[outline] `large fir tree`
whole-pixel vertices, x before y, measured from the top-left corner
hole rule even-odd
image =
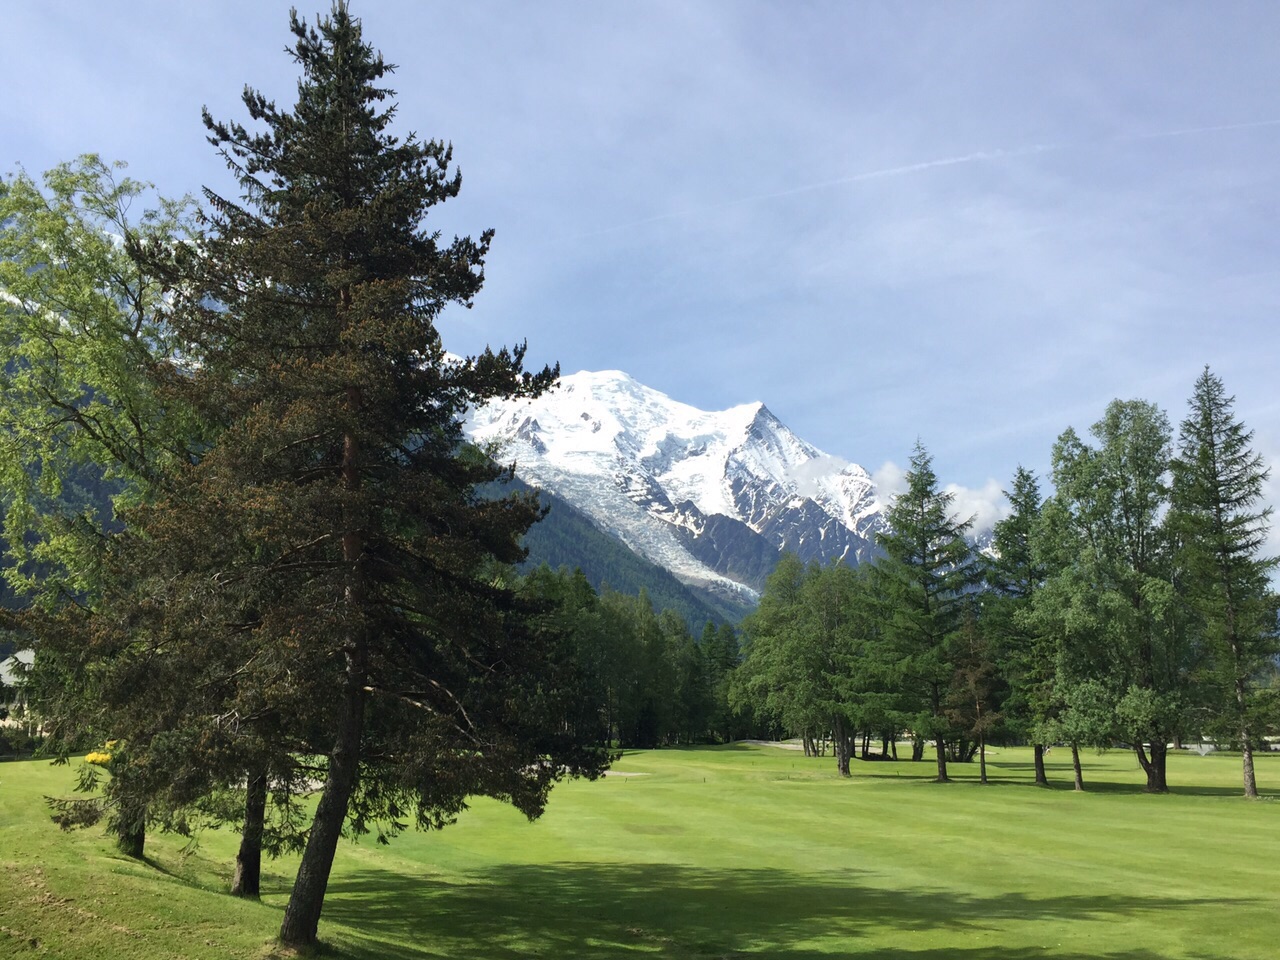
[[[1051,637],[1037,628],[1032,612],[1035,599],[1047,576],[1045,554],[1039,547],[1042,499],[1036,475],[1019,465],[1015,473],[1011,489],[1005,492],[1012,512],[994,525],[994,559],[987,569],[991,589],[983,608],[984,629],[994,643],[993,655],[1000,662],[1001,671],[1010,688],[1005,708],[1006,722],[1032,742],[1036,784],[1048,785],[1044,762],[1046,734],[1053,710],[1052,698],[1055,652]]]
[[[264,768],[320,758],[310,775],[323,784],[280,936],[288,944],[314,942],[335,847],[342,830],[394,832],[409,822],[441,826],[475,793],[506,798],[532,817],[540,813],[551,784],[566,773],[597,772],[604,755],[583,749],[560,721],[576,683],[553,633],[530,626],[528,611],[492,566],[520,560],[519,537],[541,514],[533,496],[485,497],[476,490],[505,473],[463,443],[460,419],[469,405],[495,398],[536,395],[553,383],[556,371],[522,372],[523,347],[459,362],[446,357],[434,322],[446,304],[469,304],[480,287],[490,234],[444,243],[422,224],[430,208],[459,192],[449,145],[389,133],[394,111],[380,82],[391,69],[362,38],[360,25],[341,2],[314,28],[292,16],[293,54],[302,71],[296,105],[286,112],[250,88],[243,100],[259,131],[205,117],[210,133],[241,185],[238,202],[208,191],[209,237],[199,246],[134,251],[162,272],[178,297],[173,324],[193,362],[167,384],[228,427],[174,482],[172,494],[130,516],[130,533],[116,553],[118,628],[145,626],[117,655],[140,666],[158,658],[206,673],[202,689],[217,691],[222,703],[177,713],[172,724],[188,732],[210,718],[233,753],[237,741],[226,732],[253,728]]]
[[[940,488],[928,451],[917,441],[906,477],[907,489],[895,497],[886,515],[889,531],[876,537],[885,555],[875,564],[883,606],[883,633],[892,650],[895,674],[902,689],[909,690],[916,705],[912,726],[916,736],[934,740],[937,752],[937,780],[948,782],[946,744],[951,727],[944,710],[955,667],[953,644],[962,624],[965,592],[975,584],[976,573],[972,550],[964,537],[972,522],[951,515],[953,496]]]
[[[1255,678],[1277,653],[1277,632],[1268,581],[1279,560],[1262,556],[1271,508],[1259,506],[1268,472],[1260,455],[1251,448],[1252,434],[1233,415],[1234,398],[1227,395],[1222,380],[1206,368],[1196,381],[1188,415],[1181,424],[1179,453],[1173,462],[1173,523],[1179,535],[1180,561],[1185,588],[1212,656],[1218,713],[1225,718],[1226,735],[1240,740],[1244,796],[1257,798],[1253,753],[1256,738],[1253,723]]]

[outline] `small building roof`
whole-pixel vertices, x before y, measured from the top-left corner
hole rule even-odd
[[[11,687],[21,684],[26,678],[26,674],[34,663],[34,649],[21,650],[0,662],[0,685]]]

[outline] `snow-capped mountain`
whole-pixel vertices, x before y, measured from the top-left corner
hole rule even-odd
[[[638,554],[667,569],[686,582],[749,596],[759,589],[782,549],[803,558],[866,560],[883,521],[870,476],[859,466],[828,455],[796,436],[759,402],[714,413],[675,401],[618,371],[582,372],[562,377],[558,388],[535,400],[492,403],[471,413],[467,434],[478,443],[495,446],[499,460],[516,463],[518,476],[569,501]]]

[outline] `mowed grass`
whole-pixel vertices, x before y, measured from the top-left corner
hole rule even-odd
[[[440,833],[404,835],[388,848],[368,842],[340,846],[321,925],[325,956],[359,958],[718,958],[752,956],[798,960],[823,957],[1153,960],[1157,958],[1275,958],[1280,947],[1280,803],[1239,799],[1239,757],[1178,755],[1170,759],[1171,796],[1146,796],[1131,753],[1087,757],[1085,795],[1072,793],[1067,751],[1050,755],[1052,790],[1032,786],[1028,749],[994,750],[988,787],[976,784],[976,764],[952,767],[960,782],[932,784],[933,763],[855,763],[852,780],[836,778],[833,761],[769,747],[733,746],[627,753],[605,781],[559,785],[543,818],[534,824],[495,802],[479,801],[457,824]],[[84,958],[270,957],[295,862],[268,864],[261,905],[224,895],[237,838],[226,832],[206,833],[196,854],[183,857],[178,838],[153,837],[146,865],[124,860],[96,830],[63,834],[48,821],[41,796],[67,792],[72,773],[42,762],[0,763],[0,955]],[[1280,756],[1258,758],[1263,792],[1280,793]]]

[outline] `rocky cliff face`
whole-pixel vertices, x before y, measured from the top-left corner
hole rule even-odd
[[[759,402],[714,413],[679,403],[617,371],[583,372],[563,377],[558,389],[536,400],[492,404],[473,412],[466,429],[476,442],[495,445],[500,460],[516,462],[520,477],[569,501],[637,553],[690,583],[748,597],[757,592],[783,549],[804,559],[863,561],[873,553],[874,535],[884,524],[870,476],[859,466],[826,454],[796,436]]]

